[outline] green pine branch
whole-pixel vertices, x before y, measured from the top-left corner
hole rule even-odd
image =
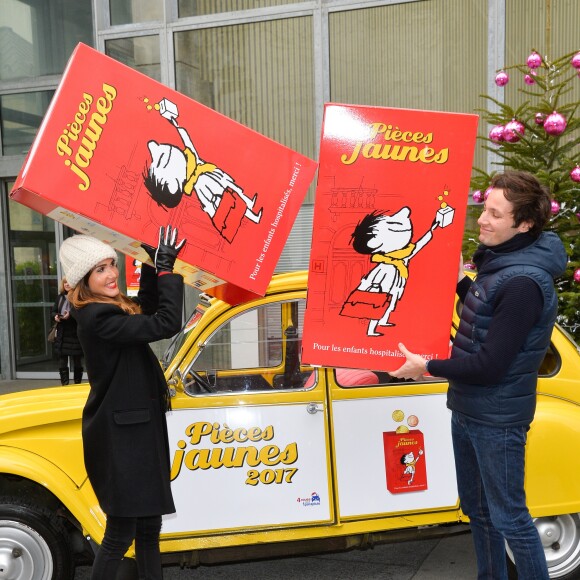
[[[524,125],[524,133],[517,142],[494,143],[489,137],[478,137],[483,149],[494,153],[493,168],[490,173],[480,168],[473,168],[471,184],[473,190],[485,191],[495,173],[508,168],[530,172],[549,188],[555,201],[559,203],[561,210],[550,219],[549,228],[557,233],[563,241],[570,259],[565,274],[556,282],[559,298],[559,321],[580,343],[580,286],[573,278],[574,272],[580,268],[580,184],[571,180],[570,173],[580,162],[580,102],[569,97],[580,81],[577,71],[571,67],[570,61],[577,51],[573,51],[550,61],[543,56],[541,65],[532,76],[526,62],[519,63],[500,69],[510,73],[511,82],[521,82],[518,92],[522,98],[521,105],[501,101],[489,95],[479,95],[484,101],[484,107],[476,110],[489,126],[502,125],[516,119]],[[542,124],[536,123],[536,115],[541,114],[545,118],[556,111],[566,119],[566,128],[560,136],[553,136],[546,133]],[[474,232],[467,232],[464,247],[474,248]],[[524,76],[529,74],[534,78],[534,84],[524,84]]]

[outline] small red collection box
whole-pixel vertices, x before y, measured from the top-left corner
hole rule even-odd
[[[295,219],[316,170],[316,162],[220,114],[81,43],[74,52],[11,193],[11,198],[80,232],[98,237],[135,260],[148,261],[147,255],[140,246],[142,242],[156,247],[160,227],[171,223],[187,241],[176,267],[188,284],[234,304],[264,294]]]
[[[387,488],[392,494],[427,490],[427,473],[424,440],[423,433],[416,429],[405,432],[392,431],[383,433]]]

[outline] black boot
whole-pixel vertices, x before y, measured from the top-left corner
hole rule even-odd
[[[81,383],[84,370],[83,367],[75,367],[74,370],[74,383],[77,384]]]
[[[61,385],[68,385],[69,383],[69,369],[67,368],[60,368],[59,370],[61,382]]]

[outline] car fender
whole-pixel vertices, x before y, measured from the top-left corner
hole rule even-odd
[[[533,516],[537,517],[580,512],[580,493],[578,483],[580,476],[580,454],[576,453],[580,446],[580,432],[578,428],[580,421],[580,407],[577,403],[553,396],[540,394],[538,398],[536,413],[528,435],[526,455],[526,469],[525,480],[528,505]]]
[[[50,492],[67,508],[82,527],[84,535],[89,535],[100,543],[104,534],[105,518],[90,484],[87,479],[79,486],[61,469],[55,464],[36,454],[29,451],[13,447],[0,446],[0,473],[4,475],[8,474],[21,477],[25,479],[36,483]]]

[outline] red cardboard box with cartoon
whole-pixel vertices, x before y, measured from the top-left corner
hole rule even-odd
[[[428,490],[427,479],[427,466],[424,435],[418,427],[420,418],[414,414],[407,415],[402,409],[395,409],[392,414],[394,430],[383,432],[383,442],[387,488],[392,494]]]
[[[397,347],[399,343],[429,359],[447,357],[451,322],[478,119],[476,115],[413,110],[328,104],[325,108],[314,214],[313,238],[309,269],[309,285],[303,336],[303,362],[319,365],[394,371],[405,359]]]
[[[427,490],[427,472],[424,440],[423,433],[419,430],[415,429],[404,432],[392,431],[383,433],[387,488],[392,493],[402,493]]]
[[[234,303],[264,294],[299,209],[316,170],[315,162],[261,135],[85,45],[77,45],[11,194],[12,198],[83,233],[96,236],[137,260],[149,260],[140,246],[141,241],[156,247],[160,225],[172,224],[187,241],[176,267],[190,285]]]

